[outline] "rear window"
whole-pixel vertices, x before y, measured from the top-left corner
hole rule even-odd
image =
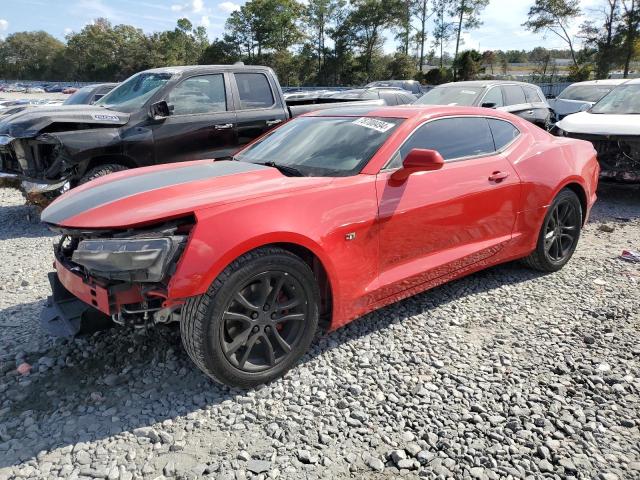
[[[236,73],[235,77],[238,88],[240,100],[240,109],[268,108],[274,105],[274,100],[270,85],[266,76],[259,73]]]
[[[505,99],[506,105],[515,105],[520,104],[527,103],[522,87],[515,85],[507,85],[502,87],[505,95]]]

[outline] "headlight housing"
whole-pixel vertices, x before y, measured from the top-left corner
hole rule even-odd
[[[107,279],[134,282],[160,282],[165,276],[169,266],[182,249],[188,236],[174,235],[165,237],[145,238],[136,237],[132,238],[89,239],[80,241],[77,248],[72,255],[72,261],[82,266],[93,276]]]

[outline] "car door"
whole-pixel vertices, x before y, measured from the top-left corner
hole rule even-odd
[[[238,144],[241,146],[251,141],[287,119],[286,106],[281,103],[281,97],[273,93],[277,91],[277,86],[272,84],[267,76],[261,72],[237,72],[233,74],[237,122]]]
[[[452,117],[427,122],[415,130],[377,177],[377,192],[379,205],[380,285],[378,296],[382,298],[417,286],[484,260],[496,254],[511,237],[516,216],[520,187],[520,181],[510,162],[496,149],[487,119],[482,117]],[[445,165],[439,170],[412,174],[405,181],[397,182],[392,174],[402,165],[402,159],[414,148],[438,150],[445,160]]]
[[[236,127],[236,115],[228,106],[232,104],[231,96],[226,87],[224,73],[213,73],[188,77],[176,84],[165,97],[171,111],[170,115],[153,126],[154,145],[157,162],[160,163],[211,158],[220,158],[228,156],[237,150],[238,146]]]

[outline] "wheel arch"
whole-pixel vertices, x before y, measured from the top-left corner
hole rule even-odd
[[[335,300],[338,296],[338,288],[335,271],[331,261],[328,256],[318,244],[311,239],[301,234],[289,232],[280,232],[258,236],[237,244],[218,257],[213,264],[208,263],[207,255],[219,249],[215,246],[189,248],[185,250],[186,257],[182,258],[178,265],[176,272],[169,285],[169,296],[175,298],[182,298],[199,295],[205,293],[211,284],[225,268],[238,258],[252,251],[267,247],[276,247],[288,251],[302,259],[311,268],[317,281],[321,294],[321,319],[324,327],[330,328],[330,324],[334,310]],[[187,278],[197,278],[197,285],[187,280]]]
[[[117,154],[110,154],[108,155],[97,155],[89,159],[82,173],[82,175],[92,169],[100,165],[113,164],[121,165],[128,168],[135,168],[139,166],[133,159],[125,155]]]
[[[582,212],[582,220],[583,226],[586,222],[588,213],[588,203],[586,190],[583,184],[582,184],[576,179],[570,179],[563,183],[554,193],[551,202],[557,196],[559,192],[565,189],[571,190],[575,193],[579,200],[581,205]]]

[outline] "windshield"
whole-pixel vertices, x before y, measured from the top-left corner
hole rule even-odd
[[[117,87],[94,104],[110,109],[120,111],[126,113],[131,113],[140,109],[153,94],[167,83],[173,74],[167,73],[141,72],[131,77]]]
[[[424,94],[424,95],[414,102],[415,104],[436,105],[453,105],[472,106],[478,98],[484,88],[457,86],[448,86],[446,87],[437,87]]]
[[[622,85],[615,88],[598,102],[589,112],[596,114],[640,114],[640,84]]]
[[[63,102],[64,105],[70,105],[87,104],[89,99],[92,95],[94,87],[92,86],[88,86],[82,88],[78,90]]]
[[[366,117],[357,118],[351,117],[299,117],[285,124],[251,145],[235,157],[239,161],[262,164],[270,162],[298,169],[303,176],[348,176],[357,174],[369,161],[402,120],[398,119]]]
[[[597,102],[613,89],[615,86],[595,85],[578,85],[574,86],[570,86],[563,91],[556,99],[581,101],[594,103]]]

